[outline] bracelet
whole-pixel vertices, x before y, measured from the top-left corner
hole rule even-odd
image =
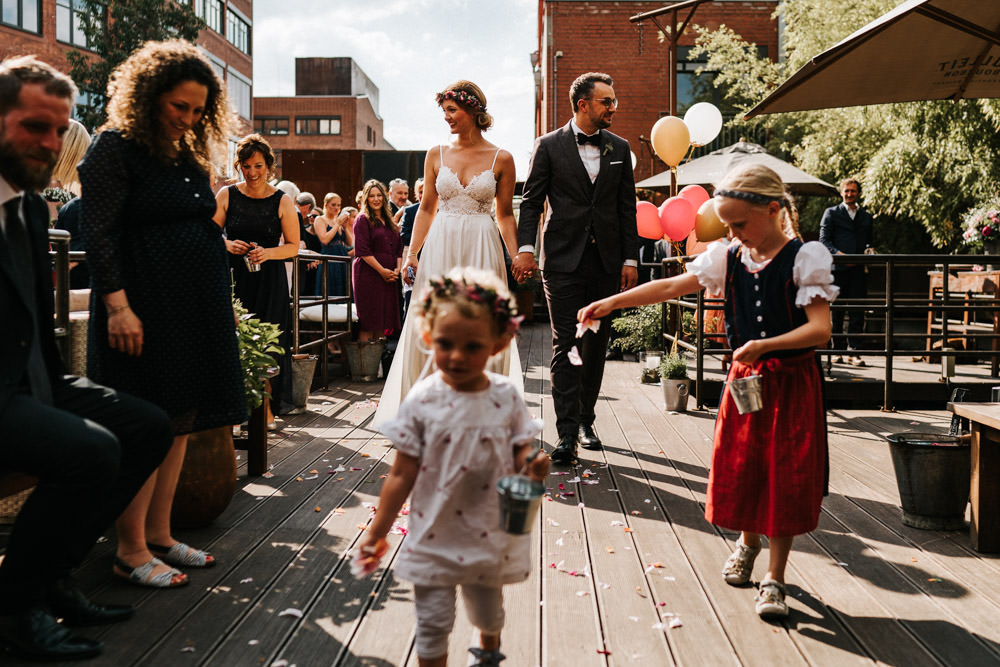
[[[407,255],[410,257],[417,257],[418,255],[418,253],[416,252],[412,252]]]
[[[109,310],[108,310],[107,314],[109,317],[121,312],[129,309],[129,305],[122,305]]]

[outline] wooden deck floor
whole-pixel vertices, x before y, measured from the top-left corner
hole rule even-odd
[[[929,532],[906,528],[899,522],[898,497],[883,433],[947,425],[946,412],[830,411],[832,479],[819,530],[796,541],[789,568],[791,616],[785,623],[765,624],[753,612],[753,589],[726,586],[719,571],[735,540],[703,519],[714,413],[666,414],[658,386],[639,385],[636,362],[611,362],[608,367],[596,425],[608,448],[602,452],[584,452],[581,468],[550,477],[554,498],[543,504],[539,527],[533,534],[535,568],[529,581],[506,589],[508,622],[502,639],[508,666],[703,665],[1000,665],[1000,559],[972,552],[966,532]],[[361,534],[393,456],[386,440],[368,428],[380,385],[342,382],[311,398],[309,413],[286,420],[270,442],[271,477],[243,479],[231,506],[212,527],[177,535],[214,552],[221,564],[212,570],[190,571],[192,584],[182,589],[152,592],[111,580],[111,542],[100,543],[79,576],[96,600],[134,603],[139,608],[135,620],[89,633],[107,641],[106,653],[91,665],[414,665],[412,589],[389,568],[370,580],[350,576],[347,555]],[[545,443],[555,440],[547,367],[549,341],[547,328],[529,327],[519,340],[528,403],[546,419]],[[463,665],[474,634],[461,613],[452,640],[452,664]],[[767,557],[762,557],[754,574],[761,577]]]

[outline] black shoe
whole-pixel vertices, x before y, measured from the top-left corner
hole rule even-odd
[[[96,657],[103,649],[102,642],[74,635],[43,608],[36,607],[26,611],[2,618],[0,622],[0,644],[6,653],[23,659],[52,661],[79,660]]]
[[[47,602],[49,608],[55,616],[62,619],[66,625],[77,627],[100,625],[115,623],[129,619],[134,615],[135,611],[133,607],[126,605],[100,605],[89,600],[70,577],[64,577],[49,585],[47,592]]]
[[[571,465],[576,461],[576,453],[577,439],[569,436],[564,436],[559,439],[556,449],[550,455],[551,461],[555,463]]]
[[[580,425],[579,430],[578,442],[584,449],[591,450],[599,450],[603,449],[603,443],[594,431],[592,425]]]

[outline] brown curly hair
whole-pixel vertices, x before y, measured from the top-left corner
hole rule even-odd
[[[107,107],[108,120],[100,129],[116,129],[145,148],[152,154],[166,160],[170,142],[161,129],[159,104],[162,96],[182,83],[193,81],[209,89],[205,108],[199,121],[179,141],[179,157],[189,157],[209,173],[224,160],[226,145],[234,119],[225,90],[208,61],[194,45],[181,40],[169,40],[160,42],[150,41],[134,52],[112,72],[107,91],[109,101]]]
[[[268,170],[268,176],[273,175],[273,171],[276,159],[272,148],[263,136],[257,133],[253,133],[243,137],[238,143],[235,150],[235,158],[233,162],[234,171],[240,172],[241,163],[251,158],[254,153],[260,153]]]
[[[486,97],[480,87],[468,80],[459,80],[446,87],[437,97],[439,107],[447,99],[452,100],[462,108],[474,116],[476,126],[482,131],[488,130],[493,124],[493,118],[486,109],[487,103]],[[468,99],[469,97],[473,98],[473,105],[462,101]],[[479,101],[478,109],[474,102]]]

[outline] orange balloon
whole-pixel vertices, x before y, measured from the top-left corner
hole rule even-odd
[[[651,239],[661,239],[663,235],[659,218],[659,212],[656,206],[650,202],[646,201],[638,201],[636,204],[636,215],[637,231],[640,237]]]
[[[690,133],[688,127],[681,118],[670,116],[665,116],[656,121],[651,130],[650,136],[652,145],[658,157],[671,167],[678,166],[687,153],[690,146]]]
[[[714,198],[706,201],[700,206],[695,217],[695,232],[698,240],[704,242],[710,242],[725,237],[728,233],[728,228],[719,218],[716,211]]]

